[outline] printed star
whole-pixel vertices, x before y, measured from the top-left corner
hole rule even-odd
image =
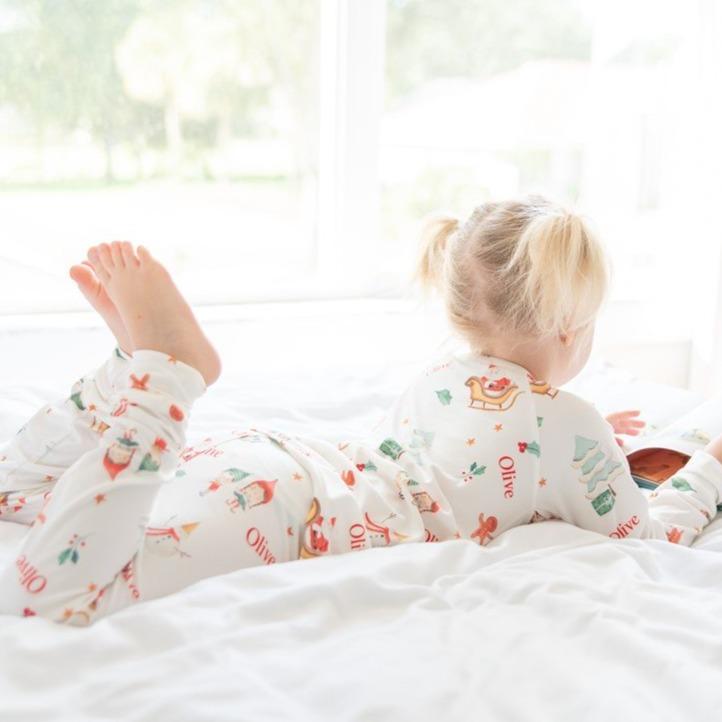
[[[90,583],[88,586],[88,590],[89,592],[93,592],[97,589],[97,585],[94,583]]]
[[[461,534],[457,531],[454,536],[456,539],[460,539],[461,538]]]
[[[54,476],[50,475],[45,475],[44,479],[46,482],[50,482],[54,480]]]
[[[545,478],[541,478],[538,483],[541,487],[545,486],[547,483],[546,479]]]
[[[96,504],[100,504],[104,502],[106,499],[106,495],[102,494],[98,494],[94,497]]]
[[[293,531],[291,527],[289,527],[291,526],[287,527],[287,535],[289,536],[293,536]]]
[[[406,418],[401,421],[402,425],[407,425],[409,423],[409,419],[407,418]]]
[[[495,370],[497,367],[497,365],[492,363],[488,365],[489,370]]]
[[[63,613],[63,618],[66,619],[70,618],[72,616],[73,612],[73,610],[68,608],[66,608]]]
[[[88,411],[95,411],[97,407],[96,406],[95,404],[91,404],[87,407],[88,409]]]
[[[495,424],[494,426],[494,430],[497,431],[497,432],[502,430],[503,426],[502,424]]]
[[[175,364],[177,363],[177,359],[174,357],[169,355],[167,359],[168,361],[169,362]]]
[[[476,439],[474,438],[468,438],[466,441],[466,445],[470,447],[474,445],[476,443]]]
[[[303,475],[297,472],[296,472],[292,475],[292,479],[295,481],[299,481],[303,479]]]

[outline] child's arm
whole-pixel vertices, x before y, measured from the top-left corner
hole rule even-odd
[[[560,404],[554,416],[559,428],[549,426],[550,446],[559,456],[549,462],[556,468],[560,482],[556,504],[559,517],[580,527],[596,531],[612,538],[654,538],[689,545],[717,513],[717,506],[722,496],[722,438],[710,444],[705,451],[697,451],[683,468],[660,486],[647,499],[631,476],[628,463],[614,436],[613,429],[591,404],[569,394],[560,395],[552,404]]]

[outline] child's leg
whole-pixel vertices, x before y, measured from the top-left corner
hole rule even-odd
[[[112,418],[112,424],[97,444],[78,459],[61,475],[50,499],[23,542],[16,561],[0,573],[0,612],[27,615],[37,614],[58,620],[87,623],[105,592],[119,576],[141,546],[148,520],[160,486],[173,478],[179,454],[185,443],[185,432],[190,405],[205,389],[203,378],[195,369],[160,352],[141,350],[130,361],[125,386],[120,386],[112,399],[116,404],[124,401],[122,411]],[[143,384],[134,383],[133,378],[145,380]]]
[[[117,348],[108,360],[93,374],[86,375],[75,383],[68,398],[42,407],[11,440],[0,446],[0,519],[30,524],[38,513],[60,475],[87,451],[97,446],[99,438],[112,422],[112,415],[117,409],[110,408],[109,403],[115,387],[124,384],[130,357]]]

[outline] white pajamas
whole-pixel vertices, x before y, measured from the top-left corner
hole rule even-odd
[[[278,431],[250,429],[188,448],[184,440],[190,409],[205,387],[199,372],[159,352],[138,350],[131,360],[116,351],[101,369],[77,382],[66,400],[42,408],[0,452],[0,519],[31,525],[15,562],[0,573],[0,612],[42,616],[81,625],[135,602],[171,593],[203,578],[242,568],[404,543],[468,538],[483,546],[510,527],[556,517],[615,538],[649,537],[689,544],[714,515],[722,490],[722,464],[701,450],[648,501],[630,476],[628,466],[609,425],[589,403],[530,378],[523,368],[498,359],[460,355],[428,370],[409,386],[379,429],[365,440],[336,444],[303,436],[292,438]]]

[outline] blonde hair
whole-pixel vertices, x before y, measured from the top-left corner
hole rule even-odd
[[[485,340],[496,335],[534,337],[539,338],[582,330],[593,322],[605,298],[609,283],[609,263],[603,248],[581,217],[539,196],[530,196],[522,199],[484,204],[475,209],[470,218],[463,224],[451,216],[437,216],[426,221],[422,237],[422,246],[416,276],[425,287],[435,287],[442,294],[451,323],[470,343],[472,347],[483,352]]]

